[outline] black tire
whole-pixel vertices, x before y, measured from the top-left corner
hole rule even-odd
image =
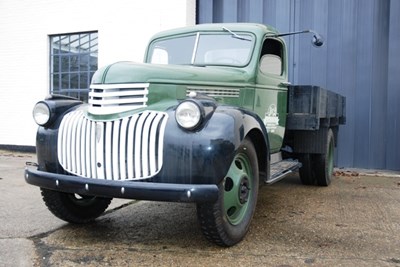
[[[302,167],[299,170],[299,174],[301,183],[304,185],[315,185],[316,183],[316,178],[315,173],[313,167],[313,155],[306,153],[304,154],[300,154],[297,156],[299,161],[302,163]]]
[[[42,197],[46,205],[51,212],[57,217],[67,222],[80,224],[92,222],[104,212],[107,208],[111,202],[112,198],[105,198],[89,196],[83,196],[75,194],[60,192],[41,188]]]
[[[331,182],[333,174],[334,154],[334,150],[335,146],[334,141],[334,137],[333,133],[331,129],[328,130],[326,145],[326,153],[322,154],[318,154],[315,156],[314,165],[317,184],[317,185],[322,186],[328,186]]]
[[[212,204],[197,204],[197,215],[203,233],[208,240],[218,245],[227,247],[235,245],[243,239],[248,231],[255,209],[257,200],[259,185],[259,175],[257,154],[253,144],[249,139],[245,139],[239,147],[229,170],[227,174],[219,185],[219,196],[217,201]]]

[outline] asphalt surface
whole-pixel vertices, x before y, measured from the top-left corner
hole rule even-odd
[[[186,204],[121,200],[114,200],[111,207],[94,223],[82,226],[68,224],[54,217],[47,209],[41,199],[39,189],[25,183],[23,176],[25,162],[36,160],[34,155],[4,151],[0,151],[0,266],[281,266],[400,266],[400,173],[363,173],[340,170],[329,187],[302,186],[296,174],[274,185],[260,188],[256,213],[249,233],[241,243],[231,248],[221,248],[210,243],[202,236],[196,217],[195,204]]]

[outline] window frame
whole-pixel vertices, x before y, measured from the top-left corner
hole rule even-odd
[[[199,42],[202,37],[213,36],[226,36],[234,38],[232,34],[224,32],[218,31],[199,31],[195,32],[189,32],[159,37],[159,38],[152,40],[146,53],[145,62],[148,63],[159,64],[161,63],[154,63],[153,60],[154,50],[163,47],[158,45],[158,44],[165,41],[177,40],[181,38],[190,37],[195,37],[192,49],[191,55],[190,62],[188,61],[184,64],[171,63],[169,62],[160,64],[182,65],[205,66],[212,66],[235,67],[242,68],[247,66],[250,64],[256,43],[256,36],[251,32],[238,32],[236,33],[242,36],[248,36],[252,39],[247,41],[251,42],[249,50],[248,56],[245,63],[240,64],[218,63],[212,63],[196,62],[196,58],[199,54],[198,53]],[[167,59],[170,57],[167,53]]]
[[[81,32],[54,34],[48,35],[49,45],[49,90],[50,94],[56,94],[74,97],[86,102],[88,101],[88,96],[91,79],[98,67],[98,31],[87,31]]]
[[[262,46],[261,52],[259,57],[258,66],[260,72],[265,75],[270,75],[278,77],[286,77],[286,68],[284,59],[285,57],[285,46],[283,42],[280,39],[268,36],[266,36],[263,41]],[[280,58],[281,66],[281,70],[280,74],[270,73],[272,72],[263,71],[260,66],[261,60],[264,55],[272,55]],[[280,47],[269,47],[267,42],[273,42],[275,46],[277,45]],[[272,48],[272,50],[269,49]]]

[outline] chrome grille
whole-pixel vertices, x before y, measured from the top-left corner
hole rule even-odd
[[[66,114],[60,125],[58,137],[58,158],[60,163],[65,170],[80,177],[114,180],[126,180],[143,179],[151,177],[158,173],[162,166],[163,162],[163,140],[168,114],[160,112],[147,111],[117,120],[109,121],[94,121],[87,118],[82,110],[77,110]]]
[[[135,83],[133,84],[91,84],[90,87],[89,97],[88,101],[90,105],[88,112],[94,114],[107,114],[118,113],[147,106],[147,99],[149,83]]]

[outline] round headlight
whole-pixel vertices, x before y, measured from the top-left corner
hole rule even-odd
[[[175,117],[178,124],[182,127],[186,129],[192,129],[199,125],[200,122],[202,117],[202,113],[201,109],[198,104],[192,101],[185,101],[178,105],[178,106],[176,110]]]
[[[50,119],[50,109],[48,106],[48,105],[43,102],[38,102],[35,106],[33,110],[33,117],[36,123],[41,126],[45,125]]]

